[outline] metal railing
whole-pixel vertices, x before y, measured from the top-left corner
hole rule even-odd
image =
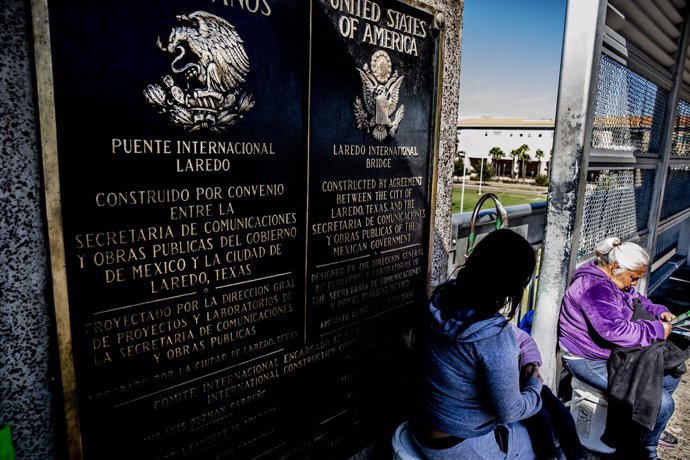
[[[449,276],[462,265],[474,238],[475,245],[485,235],[496,229],[502,220],[507,222],[507,227],[517,232],[527,239],[537,252],[538,260],[543,242],[546,223],[546,201],[536,203],[510,206],[503,208],[506,218],[502,219],[500,209],[497,215],[496,207],[480,210],[482,204],[490,194],[486,194],[478,201],[479,209],[452,215],[452,248],[449,255],[448,268]],[[685,257],[677,256],[675,249],[688,232],[690,222],[686,219],[682,225],[678,225],[662,234],[657,243],[657,249],[654,254],[656,262],[651,268],[651,281],[647,291],[649,295],[678,268],[685,264]],[[528,287],[517,320],[529,311],[535,309],[537,283],[539,276],[539,263]],[[580,259],[580,263],[586,262],[592,255],[588,254]],[[664,252],[667,257],[660,257]]]
[[[465,257],[472,245],[472,238],[475,243],[479,241],[487,234],[497,228],[497,224],[503,221],[508,223],[505,228],[509,228],[523,236],[535,249],[538,261],[544,237],[544,233],[546,213],[546,202],[510,206],[503,208],[506,218],[502,217],[501,207],[499,202],[499,212],[494,208],[480,209],[481,205],[485,200],[486,194],[478,202],[479,208],[475,207],[475,211],[452,214],[452,248],[449,255],[448,276],[464,264]],[[523,302],[515,320],[519,322],[524,315],[535,307],[537,285],[539,274],[539,264],[525,292]]]

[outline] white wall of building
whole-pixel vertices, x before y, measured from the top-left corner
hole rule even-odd
[[[469,159],[484,159],[491,163],[492,159],[489,153],[494,146],[502,149],[504,153],[502,160],[512,160],[510,152],[525,144],[529,146],[528,153],[534,164],[538,161],[535,154],[539,148],[545,153],[538,168],[540,174],[546,174],[546,165],[550,160],[553,144],[553,125],[549,127],[511,126],[500,125],[492,126],[463,126],[459,123],[458,130],[458,151],[465,151],[465,165],[470,166]]]

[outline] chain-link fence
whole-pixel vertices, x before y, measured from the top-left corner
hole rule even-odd
[[[679,100],[677,107],[677,113],[674,125],[673,137],[671,154],[675,156],[688,156],[690,153],[690,104],[683,100]]]
[[[632,236],[640,229],[645,227],[649,212],[650,199],[653,188],[653,171],[637,169],[625,169],[621,170],[606,170],[590,171],[588,175],[585,194],[580,237],[578,247],[578,258],[584,257],[592,253],[597,243],[607,237],[614,236],[625,238]]]
[[[661,220],[666,219],[685,210],[690,207],[690,166],[682,166],[680,167],[671,167],[668,172],[661,213]]]
[[[592,147],[599,149],[658,154],[660,146],[661,133],[668,95],[666,91],[607,56],[601,58],[592,135]]]
[[[628,167],[612,168],[589,161],[581,230],[578,245],[578,259],[590,257],[597,243],[608,236],[617,236],[625,240],[646,233],[652,205],[656,174],[661,163],[662,136],[667,112],[669,92],[608,56],[603,55],[600,61],[592,134],[592,148],[601,151],[627,152],[627,161],[635,161]],[[661,221],[690,209],[690,167],[672,165],[668,170],[660,216]],[[672,157],[679,159],[690,155],[690,103],[679,99],[670,148]],[[660,227],[658,235],[662,247],[655,248],[655,256],[667,252],[673,234]],[[645,164],[639,158],[649,158]]]

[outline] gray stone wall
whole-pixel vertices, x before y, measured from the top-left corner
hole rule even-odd
[[[448,274],[448,258],[451,242],[452,179],[457,141],[456,137],[458,112],[462,25],[464,5],[464,0],[435,0],[427,2],[432,6],[443,11],[445,24],[445,39],[443,45],[443,78],[440,91],[441,117],[440,115],[438,169],[436,187],[436,198],[434,220],[434,231],[432,235],[434,242],[434,247],[431,279],[432,287],[444,280]]]
[[[35,102],[30,17],[28,7],[23,0],[6,0],[0,10],[0,32],[3,44],[0,48],[0,145],[2,157],[2,170],[0,181],[0,297],[0,421],[11,424],[17,459],[47,459],[60,458],[57,440],[60,436],[60,389],[52,311],[43,208],[39,145]]]
[[[23,0],[6,0],[0,10],[2,45],[0,49],[0,146],[2,154],[2,167],[0,176],[0,247],[0,311],[0,421],[11,424],[17,459],[60,459],[66,457],[59,367],[57,352],[44,212],[40,143],[35,102],[35,77],[32,58],[33,50],[30,6]],[[439,135],[438,179],[435,186],[434,241],[432,273],[432,286],[446,278],[450,240],[453,156],[456,148],[456,125],[458,106],[461,31],[463,0],[435,0],[427,3],[443,11],[445,30],[443,47],[443,73]]]

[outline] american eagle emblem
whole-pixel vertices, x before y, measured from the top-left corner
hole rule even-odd
[[[171,74],[163,75],[161,84],[149,84],[144,94],[148,102],[164,114],[174,123],[192,131],[204,129],[218,132],[237,122],[241,115],[255,105],[251,95],[244,92],[241,88],[250,69],[248,57],[243,46],[243,42],[232,24],[222,18],[204,11],[196,11],[190,14],[176,16],[181,25],[173,28],[169,36],[167,45],[163,45],[159,36],[157,43],[159,50],[175,55],[170,65]]]
[[[362,98],[357,97],[354,103],[354,113],[358,129],[371,133],[377,141],[382,141],[388,137],[393,138],[404,115],[404,105],[398,106],[399,93],[404,77],[398,75],[397,71],[391,75],[392,67],[390,58],[385,51],[377,51],[371,57],[371,68],[365,63],[363,69],[358,69],[362,82]]]

